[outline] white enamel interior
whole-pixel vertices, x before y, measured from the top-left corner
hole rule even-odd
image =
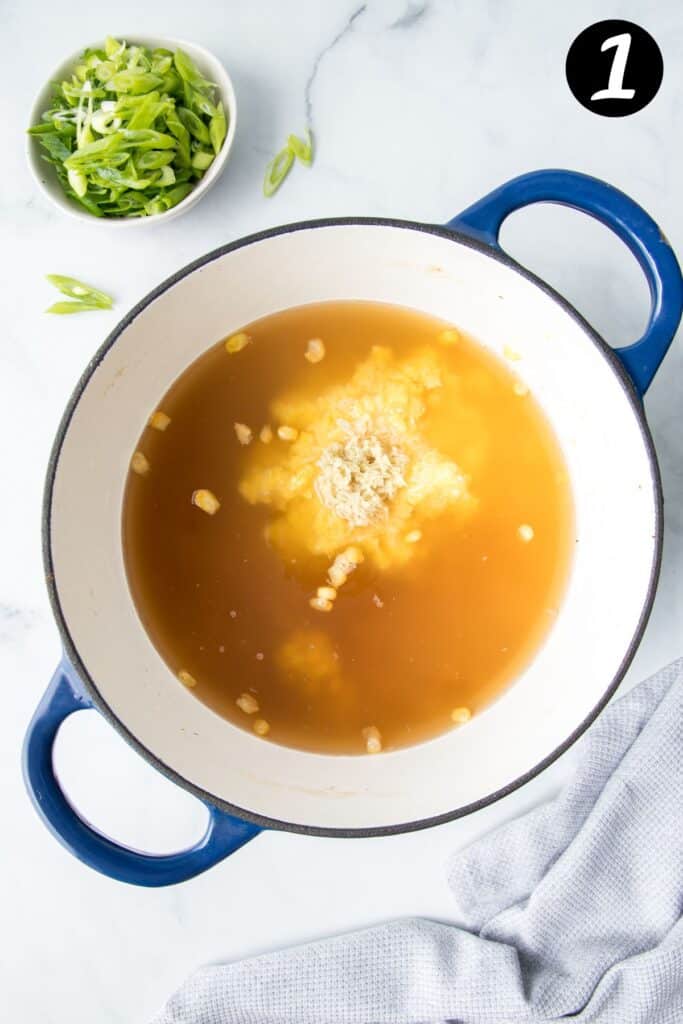
[[[407,227],[362,224],[311,227],[251,242],[193,271],[154,300],[128,325],[92,373],[65,434],[54,483],[50,537],[57,593],[66,625],[85,668],[111,710],[141,744],[184,779],[239,808],[282,822],[332,829],[356,829],[392,826],[445,814],[495,793],[538,765],[571,735],[600,701],[624,659],[644,610],[655,557],[656,497],[645,442],[623,385],[589,335],[558,303],[520,273],[459,242]],[[123,565],[120,534],[121,501],[130,455],[147,417],[169,385],[202,350],[247,322],[292,305],[331,299],[367,299],[410,306],[456,323],[499,354],[506,342],[524,357],[516,366],[543,405],[559,437],[570,469],[576,506],[577,545],[569,589],[556,624],[533,663],[496,703],[465,727],[418,747],[370,758],[305,754],[260,740],[226,722],[192,696],[176,681],[147,638],[131,601]]]

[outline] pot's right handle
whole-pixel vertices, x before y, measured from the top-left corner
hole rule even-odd
[[[600,180],[577,172],[549,169],[529,173],[513,179],[481,199],[446,225],[500,250],[499,235],[503,221],[513,212],[532,203],[551,202],[569,206],[596,218],[622,239],[637,259],[647,279],[652,305],[649,321],[644,334],[637,342],[616,351],[639,393],[645,394],[675,334],[683,309],[683,281],[678,263],[671,247],[655,221],[636,203],[624,193]]]
[[[147,854],[121,845],[90,826],[69,803],[60,786],[53,766],[53,748],[58,730],[64,720],[77,711],[90,708],[91,704],[70,681],[70,666],[65,663],[58,668],[28,728],[23,750],[23,768],[26,785],[36,810],[54,836],[75,856],[90,867],[114,879],[136,885],[154,887],[175,884],[196,876],[222,860],[260,832],[260,827],[225,813],[208,803],[209,823],[205,835],[193,846],[177,853],[162,855]]]

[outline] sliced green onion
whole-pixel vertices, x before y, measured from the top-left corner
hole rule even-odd
[[[46,150],[53,161],[63,164],[65,160],[69,158],[70,150],[62,137],[56,133],[52,133],[41,136],[40,140],[41,144]]]
[[[214,90],[214,85],[203,77],[199,72],[196,66],[189,56],[183,50],[177,50],[173,56],[173,62],[177,71],[181,78],[196,90],[205,95],[209,95]]]
[[[170,208],[176,205],[189,194],[192,189],[192,185],[186,182],[177,186],[166,193],[163,198],[167,208]]]
[[[67,173],[67,178],[69,183],[76,194],[80,198],[86,194],[88,185],[87,178],[81,171],[74,169],[69,169]]]
[[[149,72],[144,72],[132,70],[125,70],[117,73],[107,80],[107,89],[117,92],[128,93],[134,95],[141,95],[151,91],[161,84],[162,78]]]
[[[219,103],[209,125],[210,140],[215,154],[217,155],[221,148],[226,137],[227,129],[227,122],[224,109],[223,104]]]
[[[263,190],[265,196],[270,197],[275,193],[290,170],[295,157],[306,166],[310,166],[313,159],[313,140],[311,131],[307,128],[305,133],[306,141],[293,134],[289,134],[286,146],[279,152],[267,166],[264,179]]]
[[[211,165],[214,159],[214,153],[204,150],[198,149],[193,155],[191,163],[193,168],[204,171]]]
[[[50,121],[46,121],[32,127],[27,130],[27,133],[33,136],[38,136],[38,135],[55,133],[56,129],[54,123]]]
[[[282,183],[289,172],[293,163],[294,155],[290,148],[287,146],[280,151],[267,166],[263,184],[263,192],[265,197],[271,197],[275,193]]]
[[[127,129],[122,131],[122,136],[125,146],[130,149],[135,148],[139,150],[148,149],[160,149],[175,148],[176,144],[176,140],[169,134],[149,129],[131,130]]]
[[[103,310],[102,306],[95,304],[77,301],[61,301],[53,304],[44,311],[47,313],[61,315],[77,313],[86,311]]]
[[[56,85],[50,108],[42,114],[41,122],[28,130],[43,150],[43,158],[52,165],[66,195],[97,217],[142,217],[166,211],[183,199],[206,171],[225,143],[228,121],[215,84],[205,79],[186,52],[132,45],[108,36],[103,46],[85,51],[67,78]]]
[[[48,274],[45,278],[61,292],[77,302],[73,304],[85,305],[90,308],[111,309],[114,301],[111,296],[77,279],[62,275]],[[76,312],[77,310],[70,308],[66,310],[59,310],[59,312]],[[66,305],[70,307],[70,302],[56,305]],[[55,312],[53,307],[48,311]]]
[[[167,117],[166,123],[169,130],[177,140],[177,148],[176,152],[178,164],[183,167],[188,167],[191,161],[190,144],[190,135],[178,116],[177,112],[174,108]]]
[[[206,145],[210,145],[210,135],[207,127],[197,114],[186,107],[180,106],[177,110],[179,118],[190,134],[200,142]]]
[[[170,189],[158,199],[149,204],[154,208],[147,214],[163,212],[173,207],[183,200],[189,193],[192,189],[192,184],[188,183],[178,184],[175,188]]]
[[[159,169],[172,163],[175,158],[175,154],[170,151],[147,150],[134,158],[135,165],[137,169],[146,171],[152,169]]]
[[[305,142],[297,136],[293,134],[289,134],[287,144],[298,160],[306,166],[311,166],[313,157],[313,142],[311,130],[307,128],[305,132],[306,138]]]
[[[102,135],[110,134],[119,129],[122,124],[122,119],[116,115],[115,110],[104,110],[104,103],[101,109],[93,113],[91,121],[92,129],[96,132]]]
[[[196,90],[192,90],[190,94],[191,104],[190,102],[191,109],[196,110],[199,114],[203,114],[212,119],[217,113],[217,107],[206,97]]]
[[[159,184],[163,186],[167,186],[175,184],[177,179],[174,171],[171,166],[166,165],[162,167],[159,182]]]
[[[105,41],[105,52],[107,57],[112,58],[118,58],[122,56],[126,48],[125,42],[120,42],[110,36]]]

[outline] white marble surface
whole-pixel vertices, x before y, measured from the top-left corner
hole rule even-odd
[[[43,584],[40,549],[40,502],[45,463],[62,408],[84,364],[121,314],[167,274],[216,245],[275,223],[331,214],[377,214],[440,222],[516,173],[544,166],[567,166],[605,177],[633,195],[656,217],[679,252],[683,254],[683,208],[680,199],[683,12],[674,0],[611,3],[608,16],[632,18],[653,31],[664,53],[665,83],[652,105],[630,119],[597,119],[574,103],[563,78],[565,51],[579,30],[604,15],[595,2],[408,0],[333,0],[222,0],[79,3],[6,0],[2,7],[3,186],[0,192],[0,436],[2,440],[0,639],[3,703],[0,719],[0,802],[3,818],[0,852],[0,1003],[3,1019],[30,1024],[133,1024],[144,1021],[187,972],[202,961],[238,956],[408,913],[449,919],[455,914],[444,880],[444,859],[453,848],[551,793],[568,771],[570,755],[525,789],[477,816],[417,835],[349,842],[267,833],[205,876],[169,891],[136,890],[102,878],[70,858],[42,827],[24,795],[19,772],[20,745],[26,724],[60,654]],[[235,78],[240,115],[235,151],[223,179],[196,209],[169,225],[128,232],[68,220],[39,195],[24,164],[22,131],[35,90],[62,55],[109,32],[140,31],[190,38],[215,50]],[[196,804],[144,765],[93,712],[74,717],[63,730],[57,758],[70,794],[94,822],[121,838],[147,849],[174,849],[199,832],[203,816]],[[630,256],[604,229],[568,211],[545,207],[514,215],[503,239],[512,253],[557,285],[614,344],[635,339],[646,315],[646,289]],[[647,409],[661,461],[668,507],[664,567],[655,610],[628,682],[681,654],[683,615],[683,348],[679,337],[648,397]],[[262,168],[289,131],[304,128],[307,101],[320,146],[313,171],[297,170],[273,201],[261,197]],[[116,294],[116,311],[52,320],[40,312],[53,299],[42,275],[57,271],[91,280]]]

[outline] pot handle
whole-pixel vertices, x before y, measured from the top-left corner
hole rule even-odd
[[[210,818],[206,834],[193,846],[177,853],[157,856],[136,851],[118,844],[87,824],[70,804],[61,789],[53,767],[53,745],[61,723],[72,713],[92,707],[88,699],[80,694],[70,680],[70,666],[62,664],[57,670],[29,725],[23,749],[23,772],[28,791],[38,813],[50,831],[75,857],[101,873],[117,880],[142,886],[155,887],[179,883],[200,874],[235,851],[260,831],[257,826],[228,815],[207,802]]]
[[[532,203],[551,202],[568,206],[593,216],[615,233],[626,244],[641,266],[648,283],[651,299],[651,312],[645,334],[633,344],[615,350],[641,396],[647,390],[675,334],[683,309],[683,282],[680,269],[672,248],[654,220],[636,203],[621,191],[600,180],[581,173],[564,170],[548,169],[525,174],[504,184],[462,212],[446,225],[500,251],[499,234],[503,222],[513,212]]]

